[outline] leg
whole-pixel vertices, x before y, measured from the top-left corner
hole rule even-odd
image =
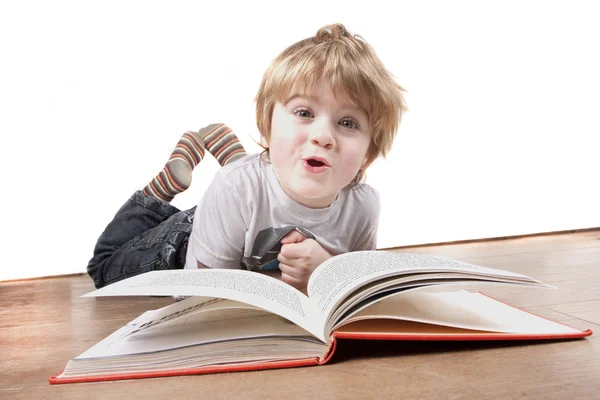
[[[246,151],[235,133],[227,126],[221,123],[217,123],[206,126],[197,132],[189,131],[183,134],[162,171],[141,191],[145,194],[169,202],[178,194],[186,190],[191,184],[193,170],[202,160],[207,149],[216,159],[223,166],[244,156]]]
[[[162,171],[140,192],[136,192],[117,213],[98,240],[87,269],[88,273],[98,288],[125,278],[155,269],[170,269],[183,267],[195,208],[182,212],[168,203],[177,195],[190,187],[194,167],[203,159],[206,148],[223,166],[247,154],[236,136],[225,124],[212,124],[196,132],[191,131],[184,133]]]
[[[164,201],[169,202],[178,194],[183,192],[189,188],[192,178],[192,172],[195,166],[199,164],[204,157],[205,151],[203,140],[197,132],[190,131],[183,134],[162,171],[141,191],[145,194]]]
[[[122,279],[152,270],[182,268],[185,263],[187,243],[192,227],[195,208],[185,211],[180,211],[175,207],[138,191],[124,204],[99,238],[94,250],[94,254],[88,265],[87,270],[96,287],[99,288]]]

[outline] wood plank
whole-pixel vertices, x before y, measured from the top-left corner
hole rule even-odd
[[[520,272],[553,282],[559,289],[531,289],[496,286],[486,288],[486,293],[534,313],[580,329],[593,328],[597,334],[583,340],[546,342],[446,343],[374,342],[351,340],[341,342],[332,363],[321,367],[114,382],[51,386],[46,382],[48,377],[59,372],[68,361],[146,310],[161,307],[171,302],[171,298],[84,298],[78,297],[94,289],[91,281],[84,276],[0,283],[0,399],[23,399],[158,398],[281,398],[350,398],[397,397],[430,399],[449,398],[504,398],[530,397],[552,399],[596,397],[600,391],[600,315],[600,280],[596,266],[600,258],[600,231],[407,249],[403,251],[440,255],[478,264]]]
[[[590,301],[586,301],[556,305],[551,307],[552,310],[589,322],[596,324],[600,324],[600,300],[592,300]]]

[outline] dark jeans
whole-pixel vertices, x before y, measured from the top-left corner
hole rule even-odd
[[[87,272],[93,280],[96,288],[99,288],[129,277],[153,270],[180,269],[185,265],[187,246],[193,223],[195,208],[184,211],[137,191],[118,211],[99,238],[96,244],[93,257],[88,263]]]

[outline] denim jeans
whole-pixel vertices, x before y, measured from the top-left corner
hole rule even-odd
[[[87,267],[87,271],[97,288],[99,288],[129,277],[153,270],[180,269],[185,265],[187,247],[190,234],[192,230],[195,207],[189,210],[182,211],[171,205],[137,191],[128,200],[118,211],[99,238],[94,249],[94,254]]]

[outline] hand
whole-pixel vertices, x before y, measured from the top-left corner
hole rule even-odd
[[[306,294],[308,280],[313,271],[322,263],[334,255],[325,249],[316,241],[305,236],[297,231],[292,231],[281,240],[282,246],[278,257],[281,274],[281,280],[296,288]]]

